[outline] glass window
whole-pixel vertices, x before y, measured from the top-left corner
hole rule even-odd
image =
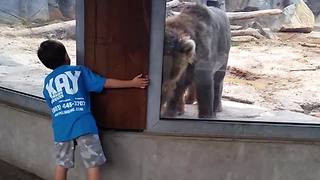
[[[52,71],[42,65],[37,56],[37,49],[42,41],[50,39],[59,40],[65,45],[72,63],[75,64],[76,52],[75,29],[75,0],[37,0],[29,1],[11,0],[9,1],[0,1],[0,59],[0,86],[40,97],[42,97],[42,90],[44,77]]]
[[[283,0],[253,1],[241,0],[237,1],[229,0],[179,0],[167,0],[166,9],[161,96],[161,111],[160,115],[162,119],[182,119],[227,120],[281,122],[308,123],[320,123],[320,55],[320,33],[319,29],[320,15],[320,1],[314,0],[297,0],[287,1]],[[193,5],[200,2],[203,6]]]

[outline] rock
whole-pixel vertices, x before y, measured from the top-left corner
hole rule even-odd
[[[58,8],[54,7],[50,7],[49,10],[50,21],[51,20],[55,20],[57,19],[64,20],[65,18],[62,14],[60,10]]]
[[[313,30],[315,23],[315,18],[312,11],[310,9],[305,3],[303,0],[299,0],[294,4],[290,5],[283,10],[283,16],[280,18],[283,20],[280,28],[279,31],[284,32],[296,32],[309,33]]]
[[[15,31],[3,31],[2,30],[1,35],[16,37],[18,36],[39,37],[44,37],[50,39],[60,39],[58,40],[67,39],[75,39],[76,37],[76,23],[75,19],[70,21],[66,21],[48,25],[39,27],[31,28]]]
[[[6,1],[2,0],[4,1],[0,1],[0,22],[5,23],[11,24],[15,24],[20,22],[24,23],[32,21],[44,21],[48,20],[49,16],[48,11],[48,2],[43,0],[14,0]]]
[[[320,1],[318,0],[306,0],[306,3],[316,17],[319,17],[320,13]]]
[[[252,36],[234,36],[236,37],[232,37],[231,40],[233,42],[249,42],[257,40],[258,39]]]

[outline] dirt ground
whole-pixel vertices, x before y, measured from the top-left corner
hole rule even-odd
[[[235,43],[231,49],[229,63],[228,74],[225,80],[224,93],[224,98],[269,108],[273,110],[288,110],[312,115],[320,117],[320,50],[320,32],[313,32],[309,34],[295,33],[276,33],[277,39],[271,40],[268,39],[252,41],[247,43]]]
[[[15,36],[16,33],[27,29],[22,26],[9,27],[6,25],[0,25],[0,86],[5,87],[37,96],[42,97],[42,89],[44,77],[51,71],[43,66],[40,62],[36,54],[40,43],[45,40],[48,40],[45,38],[34,38],[30,36]],[[66,47],[72,62],[72,64],[75,64],[76,50],[76,44],[74,40],[70,40],[61,40]]]
[[[273,110],[287,110],[304,113],[313,116],[320,117],[320,32],[313,32],[308,34],[296,33],[275,33],[276,39],[270,40],[271,39],[258,40],[247,42],[234,42],[230,52],[228,72],[225,81],[223,94],[223,98],[226,100],[255,105]],[[42,85],[44,77],[51,71],[41,65],[36,55],[36,52],[39,45],[45,38],[34,38],[29,36],[25,37],[14,36],[14,33],[24,28],[20,27],[10,27],[2,25],[0,28],[0,86],[11,88],[15,90],[21,91],[42,97]],[[74,40],[62,40],[66,47],[72,60],[72,64],[75,64],[76,49]],[[9,36],[7,32],[13,32]]]

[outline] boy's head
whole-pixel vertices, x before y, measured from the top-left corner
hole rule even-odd
[[[68,64],[69,65],[70,64],[70,60],[65,48],[63,44],[60,42],[53,40],[46,40],[40,44],[40,46],[37,52],[38,57],[43,64],[48,68],[53,70],[62,65]]]

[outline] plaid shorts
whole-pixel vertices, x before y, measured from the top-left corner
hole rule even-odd
[[[74,154],[76,146],[78,146],[82,160],[86,168],[90,168],[99,166],[106,162],[106,160],[99,138],[100,137],[96,134],[88,134],[79,137],[73,140],[68,141],[64,142],[55,142],[56,156],[56,164],[61,166],[65,168],[73,168],[74,166]]]

